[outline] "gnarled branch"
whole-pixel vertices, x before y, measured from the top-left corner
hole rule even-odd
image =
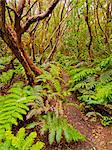
[[[29,18],[25,25],[24,26],[21,31],[21,35],[22,34],[26,31],[27,31],[31,24],[37,22],[35,21],[39,21],[42,20],[50,15],[56,6],[59,1],[60,0],[53,0],[51,4],[48,9],[44,12],[40,14],[35,17],[33,17]]]

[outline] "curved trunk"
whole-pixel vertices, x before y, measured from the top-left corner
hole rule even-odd
[[[34,76],[28,63],[26,59],[23,55],[19,48],[18,48],[16,43],[15,43],[13,38],[7,29],[6,28],[4,32],[1,32],[1,36],[4,41],[12,51],[13,53],[22,65],[24,67],[26,75],[28,79],[30,85],[33,85],[34,83]]]
[[[13,11],[14,15],[14,29],[12,29],[9,24],[8,28],[6,25],[5,18],[5,6],[6,0],[0,0],[0,35],[4,41],[12,51],[12,52],[16,57],[22,65],[24,68],[30,85],[31,83],[31,86],[34,82],[34,75],[38,75],[42,74],[41,68],[40,70],[36,65],[35,65],[26,52],[23,47],[21,38],[25,31],[26,32],[31,25],[32,24],[35,22],[38,22],[49,16],[49,14],[51,14],[53,10],[56,6],[58,4],[59,0],[53,0],[50,5],[46,11],[36,16],[35,16],[28,18],[28,19],[23,27],[21,25],[21,20],[23,19],[22,14],[23,16],[23,12],[26,2],[26,0],[22,0],[18,1],[18,5],[17,10],[12,8],[10,9]],[[24,17],[28,15],[26,12],[26,15]],[[30,8],[29,11],[31,10]],[[29,2],[30,4],[30,1]]]

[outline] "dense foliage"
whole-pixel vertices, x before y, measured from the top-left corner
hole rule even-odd
[[[44,147],[44,143],[43,142],[39,142],[39,140],[36,144],[32,144],[34,143],[34,140],[37,136],[36,132],[34,132],[30,133],[27,137],[25,134],[25,130],[24,128],[20,128],[20,129],[15,137],[11,132],[12,131],[7,131],[4,133],[4,137],[2,137],[2,141],[0,143],[0,149],[3,150],[40,150]]]
[[[72,77],[71,83],[70,83],[72,88],[70,89],[73,91],[78,91],[80,94],[80,99],[88,103],[89,104],[103,104],[101,105],[112,103],[112,69],[112,56],[109,56],[109,57],[103,60],[102,61],[91,68],[85,67],[77,69],[70,70],[70,73]]]
[[[97,1],[89,0],[82,0],[78,1],[72,0],[52,0],[44,1],[27,0],[29,1],[22,0],[18,1],[14,0],[10,0],[4,1],[0,0],[0,150],[40,150],[46,147],[44,138],[46,137],[50,145],[56,144],[60,145],[61,142],[66,141],[67,143],[87,140],[87,138],[78,131],[75,127],[70,124],[69,118],[65,112],[65,106],[69,108],[69,104],[76,107],[74,109],[79,109],[89,117],[100,118],[100,123],[104,126],[108,126],[112,124],[112,45],[112,4],[111,0],[106,1],[104,0]],[[78,101],[79,106],[76,108],[77,102]],[[73,100],[71,103],[71,96]]]

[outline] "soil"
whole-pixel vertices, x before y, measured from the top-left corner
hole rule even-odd
[[[65,104],[64,107],[64,111],[67,117],[69,122],[79,131],[86,136],[86,141],[84,142],[69,143],[69,144],[64,141],[64,139],[58,146],[55,142],[51,147],[48,143],[48,138],[46,137],[47,138],[42,137],[45,139],[43,141],[45,142],[46,146],[45,150],[112,150],[112,126],[106,127],[105,127],[101,124],[99,120],[98,120],[95,122],[91,122],[91,120],[87,117],[85,113],[82,112],[76,107],[75,106],[78,106],[80,105],[80,103],[73,94],[72,96],[67,97],[68,101],[73,103],[75,105],[71,105]],[[69,81],[69,76],[64,72],[62,72],[62,74],[63,80],[67,83],[68,79]],[[68,88],[64,86],[66,85],[62,85],[65,90]]]
[[[112,150],[112,126],[106,127],[102,126],[98,120],[96,121],[98,122],[91,122],[91,121],[86,115],[76,108],[77,107],[65,105],[64,108],[64,110],[69,122],[81,133],[86,136],[86,141],[84,142],[79,142],[73,143],[75,142],[67,143],[66,143],[64,139],[58,146],[55,142],[51,147],[48,142],[48,137],[44,136],[45,137],[41,137],[41,141],[43,138],[43,142],[44,140],[46,146],[45,150]],[[74,98],[73,100],[71,96],[72,102],[73,102]],[[75,101],[74,102],[75,104]]]
[[[71,102],[75,104],[74,106],[65,105],[64,108],[66,116],[67,114],[68,120],[69,122],[81,133],[85,135],[87,140],[84,142],[72,143],[67,145],[66,147],[57,150],[112,150],[112,126],[106,127],[102,126],[98,119],[96,122],[91,122],[91,120],[83,113],[76,107],[73,107],[81,104],[79,102],[74,95],[70,96],[72,97],[68,97],[69,102]],[[63,77],[64,81],[68,82],[69,77],[65,72],[61,72],[63,73]],[[66,88],[65,86],[64,88]]]
[[[66,107],[66,114],[68,117],[69,122],[77,129],[83,134],[86,136],[87,140],[86,142],[77,143],[76,147],[75,145],[70,146],[70,149],[73,150],[112,150],[112,126],[110,127],[104,127],[98,122],[92,122],[81,112],[76,108],[72,107],[74,106],[68,106],[70,107]]]
[[[45,142],[46,148],[45,146],[44,150],[112,150],[112,126],[106,127],[102,126],[99,121],[95,122],[91,122],[91,120],[83,113],[78,109],[72,105],[69,105],[65,104],[64,107],[64,111],[67,117],[69,122],[77,129],[83,134],[86,136],[86,141],[84,142],[75,142],[77,143],[72,142],[68,144],[64,139],[58,146],[54,141],[54,143],[51,147],[48,142],[48,138],[46,135],[38,137],[44,142]],[[68,100],[76,105],[78,105],[80,104],[73,95],[69,97],[68,96]],[[1,95],[2,95],[6,94],[9,87],[5,86],[1,88]],[[19,78],[17,77],[13,79],[13,81],[14,83],[16,78],[16,81],[21,79],[21,77]],[[67,81],[68,79],[67,75],[66,77],[65,75],[64,80]],[[18,127],[13,128],[17,133]],[[21,126],[25,126],[26,122],[25,122],[21,124],[23,125]],[[38,132],[39,129],[35,128],[34,130],[35,130]],[[64,88],[66,88],[65,86]]]

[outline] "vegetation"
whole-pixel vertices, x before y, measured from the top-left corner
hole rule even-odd
[[[40,150],[44,147],[44,143],[38,141],[36,144],[32,144],[34,143],[34,140],[37,136],[36,132],[29,133],[31,134],[27,136],[25,134],[25,130],[24,128],[20,128],[20,129],[15,137],[11,132],[12,131],[6,131],[4,134],[5,137],[4,137],[2,142],[0,144],[0,149],[2,150],[6,149],[7,150],[22,150],[20,149],[25,150]]]
[[[54,146],[60,149],[66,149],[63,145],[71,147],[70,143],[74,143],[81,141],[82,146],[84,142],[93,143],[83,133],[80,126],[87,124],[91,126],[90,121],[97,122],[103,127],[112,125],[112,4],[111,0],[106,1],[104,0],[99,1],[91,0],[82,0],[78,1],[72,0],[50,0],[46,1],[36,0],[0,0],[0,150],[34,150],[49,149],[54,149]],[[84,120],[84,124],[78,120],[81,118]],[[76,145],[69,149],[77,149]],[[83,116],[88,118],[89,120],[83,118]]]
[[[109,57],[103,60],[94,67],[90,68],[82,68],[75,70],[74,69],[70,71],[71,77],[72,75],[71,86],[71,90],[74,91],[78,90],[78,91],[81,95],[80,94],[80,99],[88,103],[89,104],[103,104],[101,105],[107,104],[112,102],[112,70],[111,72],[112,64],[112,56],[109,56]]]
[[[23,115],[27,114],[28,109],[29,111],[29,106],[28,108],[27,104],[34,101],[35,97],[31,95],[31,92],[29,91],[31,87],[27,87],[27,86],[23,88],[21,87],[14,87],[9,90],[10,94],[9,94],[5,96],[0,96],[0,131],[6,129],[6,130],[10,130],[12,125],[13,124],[18,125],[17,119],[22,120],[23,120]]]
[[[81,140],[85,140],[84,136],[83,136],[69,124],[68,123],[66,119],[61,117],[56,117],[55,114],[52,114],[48,113],[48,115],[43,116],[45,121],[42,127],[41,132],[43,133],[47,131],[48,129],[49,131],[49,142],[51,145],[54,141],[56,137],[57,144],[58,143],[60,143],[62,136],[63,133],[67,142],[71,142],[72,140],[76,142],[76,141]]]

